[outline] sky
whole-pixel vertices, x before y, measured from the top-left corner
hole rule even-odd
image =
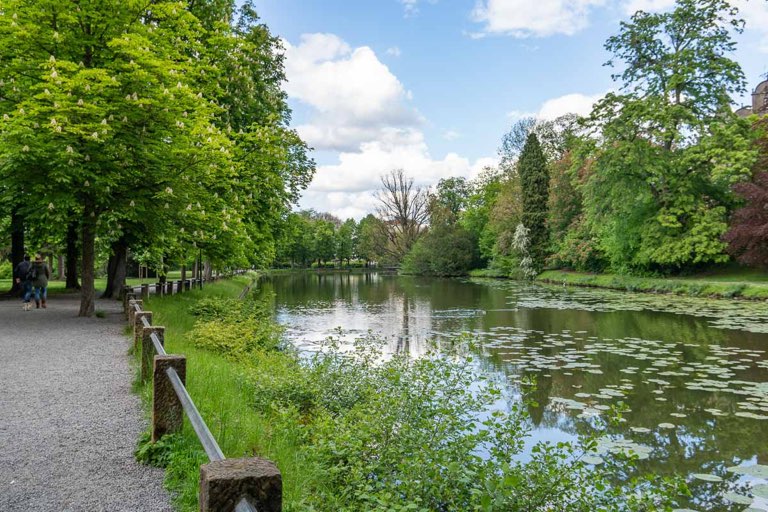
[[[596,100],[618,87],[604,63],[611,57],[602,46],[636,10],[661,11],[672,7],[675,0],[254,0],[258,13],[274,34],[283,40],[285,50],[286,90],[293,113],[292,125],[313,150],[311,154],[317,163],[316,174],[298,206],[332,213],[341,218],[360,218],[375,209],[374,193],[384,173],[400,167],[420,185],[433,186],[442,178],[458,176],[473,178],[486,166],[495,165],[502,136],[518,118],[531,115],[550,120],[566,113],[587,114]],[[733,0],[746,20],[746,31],[737,37],[738,49],[734,57],[742,66],[751,90],[768,72],[768,0]],[[748,97],[733,99],[737,105],[749,103]]]

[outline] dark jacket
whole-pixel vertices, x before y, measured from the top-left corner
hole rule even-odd
[[[50,276],[50,272],[48,266],[45,262],[40,262],[36,261],[32,263],[32,268],[34,268],[36,272],[36,277],[32,283],[34,287],[43,287],[43,288],[48,286],[48,279]]]
[[[14,273],[14,277],[20,279],[21,282],[27,281],[27,275],[31,266],[31,262],[26,260],[19,263],[16,267]]]

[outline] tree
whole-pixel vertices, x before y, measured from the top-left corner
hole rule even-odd
[[[311,178],[315,163],[307,157],[307,147],[288,126],[290,114],[281,84],[284,78],[279,40],[271,35],[247,2],[235,17],[234,2],[227,0],[186,5],[168,2],[107,1],[72,7],[52,1],[8,0],[0,13],[0,113],[4,114],[0,143],[0,192],[4,198],[32,194],[23,214],[44,226],[68,226],[79,230],[82,270],[81,316],[93,313],[93,278],[97,243],[111,247],[107,295],[120,289],[128,248],[154,267],[161,268],[171,259],[182,263],[201,253],[217,266],[267,263],[274,257],[276,232],[288,208]],[[67,235],[68,262],[76,261],[76,243]]]
[[[389,256],[397,263],[401,262],[404,257],[422,234],[429,217],[429,196],[426,190],[419,187],[415,187],[413,178],[408,178],[402,169],[397,169],[381,177],[382,188],[375,194],[379,204],[376,211],[380,221],[381,237],[381,245],[376,249],[380,254]]]
[[[41,2],[7,1],[0,22],[4,82],[19,83],[11,98],[15,111],[6,115],[2,137],[2,175],[19,190],[25,185],[37,200],[28,213],[39,212],[42,223],[66,226],[71,211],[81,216],[82,286],[80,316],[90,316],[94,309],[94,277],[96,236],[103,223],[118,223],[159,212],[164,186],[171,182],[184,189],[173,176],[185,175],[190,184],[218,181],[213,165],[224,169],[228,144],[215,133],[206,133],[212,106],[185,83],[191,67],[182,50],[193,48],[199,29],[193,16],[170,3],[147,3],[108,1],[72,9],[70,5],[45,0]]]
[[[459,220],[460,214],[466,209],[470,191],[469,186],[465,178],[461,177],[441,179],[438,183],[436,191],[432,196],[429,207],[430,213],[430,224],[433,225],[440,223],[453,224]]]
[[[521,222],[517,227],[514,234],[512,244],[515,251],[520,255],[519,264],[519,268],[524,278],[528,280],[533,280],[539,272],[530,253],[530,249],[531,245],[529,236],[530,230]]]
[[[547,224],[549,193],[549,175],[546,161],[537,137],[535,133],[530,133],[521,153],[518,165],[522,198],[522,213],[521,222],[528,231],[528,243],[527,250],[532,262],[532,267],[539,271],[543,268],[549,244]]]
[[[319,219],[314,221],[315,256],[318,261],[318,267],[326,262],[334,259],[336,255],[336,236],[333,223],[329,221]]]
[[[595,232],[614,270],[678,270],[686,266],[727,260],[721,236],[726,231],[728,210],[735,205],[730,186],[749,176],[755,153],[751,146],[752,136],[748,122],[734,118],[730,108],[730,95],[744,90],[744,77],[739,65],[730,57],[735,48],[731,31],[739,32],[743,23],[730,3],[724,0],[678,0],[673,11],[655,14],[639,12],[622,24],[619,34],[608,39],[605,47],[615,56],[608,64],[621,63],[622,72],[613,77],[622,82],[621,93],[610,93],[596,105],[589,120],[596,137],[584,142],[581,165],[588,160],[595,160],[583,188],[588,227]]]
[[[731,226],[723,238],[729,245],[728,250],[733,255],[743,264],[768,268],[768,172],[758,172],[752,182],[737,184],[734,188],[736,193],[744,200],[746,204],[734,212],[731,221]]]
[[[385,244],[378,239],[385,230],[380,225],[381,221],[372,214],[367,214],[357,225],[356,233],[355,237],[356,241],[356,256],[364,261],[367,268],[371,262],[378,260],[379,256],[377,248]]]
[[[337,236],[337,252],[336,256],[339,261],[340,266],[346,258],[347,262],[348,267],[351,259],[355,254],[356,252],[355,241],[355,235],[357,228],[357,226],[354,219],[350,218],[339,227],[336,234]]]

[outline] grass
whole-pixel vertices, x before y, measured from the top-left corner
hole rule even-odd
[[[253,402],[253,389],[247,377],[248,367],[219,355],[197,347],[188,339],[187,334],[193,327],[196,319],[189,311],[190,306],[201,297],[210,296],[237,298],[245,286],[250,282],[250,278],[235,278],[211,284],[204,289],[170,297],[150,298],[144,308],[153,312],[154,324],[165,326],[165,346],[168,353],[187,355],[187,388],[206,423],[228,458],[248,457],[258,455],[274,461],[283,473],[284,511],[289,512],[299,506],[303,492],[314,486],[319,477],[302,457],[300,447],[303,430],[286,428],[292,422],[282,421],[277,427],[274,415],[279,413],[263,414],[248,405]],[[190,425],[186,420],[183,432],[172,445],[174,461],[166,471],[166,486],[176,495],[175,504],[180,511],[198,511],[199,465],[208,461]],[[137,389],[144,399],[148,412],[151,402],[151,385],[138,385]]]
[[[754,270],[734,269],[725,269],[708,274],[671,278],[661,278],[639,277],[610,274],[595,274],[553,270],[543,272],[537,279],[542,282],[578,286],[606,288],[636,292],[663,293],[682,295],[721,298],[741,298],[755,300],[768,300],[768,275]]]
[[[66,281],[49,279],[48,293],[64,293],[68,291],[65,287]],[[129,278],[125,281],[127,285],[136,286],[142,284],[153,284],[158,282],[157,278]],[[12,284],[11,278],[0,279],[0,294],[10,289]],[[103,291],[106,287],[106,278],[97,278],[95,281],[95,288],[98,292]],[[182,277],[180,271],[170,271],[168,274],[168,280],[178,280]]]

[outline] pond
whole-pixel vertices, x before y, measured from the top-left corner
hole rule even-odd
[[[372,273],[294,273],[264,278],[261,289],[274,291],[277,321],[286,326],[286,338],[301,350],[312,350],[342,327],[346,339],[372,331],[388,338],[390,351],[407,351],[415,356],[425,352],[428,339],[448,340],[469,333],[477,342],[477,359],[485,372],[504,378],[513,392],[523,378],[535,376],[537,387],[534,397],[539,406],[530,408],[534,441],[572,440],[590,431],[593,418],[621,402],[627,406],[622,424],[608,427],[612,439],[600,445],[603,452],[631,449],[640,456],[639,470],[662,475],[684,476],[695,498],[684,506],[702,511],[768,510],[768,303],[633,294],[601,290],[529,285],[513,281],[415,278]]]

